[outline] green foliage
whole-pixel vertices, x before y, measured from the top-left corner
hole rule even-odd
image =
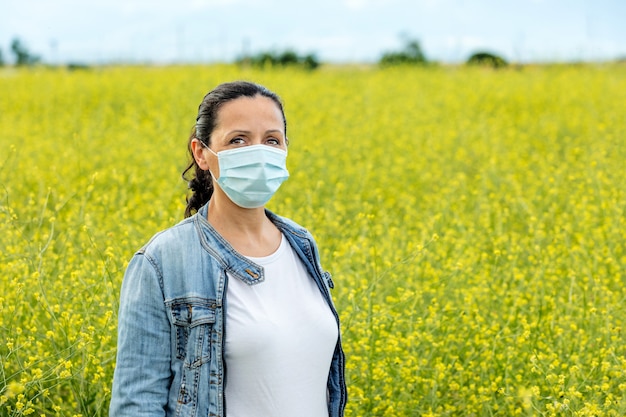
[[[253,56],[245,57],[238,60],[237,63],[241,65],[250,65],[259,68],[292,67],[300,67],[309,70],[313,70],[319,67],[320,63],[314,54],[302,55],[304,56],[299,55],[294,51],[290,49],[281,52],[273,52],[267,51],[261,52]]]
[[[37,55],[33,55],[26,47],[19,38],[14,38],[11,44],[11,49],[15,57],[15,62],[17,66],[30,66],[35,64],[40,61],[40,57]]]
[[[497,55],[487,52],[482,51],[482,52],[473,53],[467,61],[467,64],[470,65],[485,66],[495,68],[502,68],[507,66],[508,62],[503,58]]]
[[[71,71],[82,70],[86,70],[90,69],[89,65],[84,63],[78,62],[71,62],[67,64],[67,69]]]
[[[416,65],[423,65],[428,63],[425,55],[422,50],[420,43],[416,40],[408,40],[403,50],[396,52],[388,52],[383,54],[379,62],[380,66],[389,66],[409,64]]]

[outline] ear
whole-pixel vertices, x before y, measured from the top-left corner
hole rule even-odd
[[[209,163],[208,159],[211,154],[205,148],[205,146],[199,139],[195,138],[191,142],[191,150],[194,158],[198,166],[203,170],[209,170]]]

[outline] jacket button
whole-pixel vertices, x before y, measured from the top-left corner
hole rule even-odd
[[[255,280],[259,278],[259,274],[255,273],[255,272],[248,268],[244,271],[249,275]]]

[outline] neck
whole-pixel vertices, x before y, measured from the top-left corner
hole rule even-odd
[[[246,231],[252,233],[256,231],[261,231],[264,223],[268,221],[263,207],[251,209],[241,208],[228,199],[225,195],[220,195],[215,192],[209,203],[208,212],[208,220],[216,229],[225,228],[233,228],[242,231]]]
[[[263,207],[252,209],[241,208],[235,204],[220,190],[216,188],[208,206],[208,220],[220,235],[230,243],[233,248],[243,255],[254,256],[265,256],[275,252],[280,242],[281,233],[267,217]]]

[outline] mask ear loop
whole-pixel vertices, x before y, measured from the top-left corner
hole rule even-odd
[[[219,158],[218,154],[211,149],[210,148],[208,145],[198,138],[196,138],[201,144],[202,146],[213,154],[217,157],[218,157],[218,165],[219,163]],[[217,177],[216,179],[211,170],[208,170],[210,175],[213,180],[217,182]]]
[[[204,148],[208,150],[216,156],[218,156],[218,154],[211,149],[210,148],[209,146],[204,143],[204,142],[199,139],[198,139]]]

